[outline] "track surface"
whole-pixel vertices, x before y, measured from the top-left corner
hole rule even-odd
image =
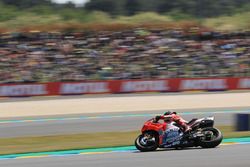
[[[135,166],[152,167],[160,167],[164,165],[174,167],[183,167],[181,166],[190,167],[198,166],[209,167],[213,166],[228,167],[246,167],[250,166],[249,152],[250,148],[250,143],[245,145],[240,145],[220,146],[219,148],[211,149],[189,149],[178,151],[180,150],[169,150],[159,151],[147,153],[131,152],[123,153],[112,153],[96,155],[80,155],[61,157],[56,157],[23,159],[1,160],[0,162],[0,166],[9,167],[59,167],[57,166],[64,167],[72,166],[77,167],[119,167]]]
[[[72,155],[60,157],[34,158],[17,159],[7,160],[0,160],[0,166],[7,167],[59,167],[66,167],[70,166],[79,167],[125,167],[129,166],[158,167],[164,166],[179,167],[193,167],[197,166],[208,167],[214,166],[227,167],[246,167],[250,166],[249,152],[250,148],[250,144],[245,145],[236,145],[224,146],[214,149],[188,149],[179,151],[173,150],[169,150],[146,153],[132,152],[99,154],[93,155]],[[121,131],[136,130],[140,129],[144,121],[150,118],[150,116],[120,117],[99,118],[87,119],[76,119],[70,120],[67,118],[78,118],[87,115],[70,115],[66,116],[59,116],[65,119],[57,119],[50,121],[44,121],[18,122],[18,120],[23,120],[28,118],[17,118],[10,123],[0,123],[0,137],[13,137],[30,136],[45,135],[66,134],[109,131]],[[201,117],[211,115],[216,116],[216,125],[231,125],[233,122],[233,113],[227,113],[211,114],[207,112],[204,114],[197,114],[183,115],[188,120],[194,117]],[[148,111],[146,112],[154,114],[159,113],[163,113],[163,111]],[[29,118],[33,120],[37,120],[48,117],[38,117],[36,118]],[[211,111],[220,111],[223,109],[215,109]],[[132,114],[130,113],[118,113],[121,114]],[[249,110],[249,108],[245,108],[242,110]],[[118,115],[110,113],[111,116]],[[144,112],[139,112],[139,114],[146,113]],[[239,110],[237,107],[235,110]],[[206,109],[200,111],[206,111]]]
[[[0,112],[1,110],[0,119],[19,117],[40,116],[48,116],[74,114],[101,113],[118,113],[135,111],[139,112],[143,111],[162,110],[170,109],[175,110],[211,108],[242,107],[250,107],[250,92],[240,93],[232,93],[214,93],[192,94],[155,94],[128,96],[129,95],[121,96],[112,96],[102,97],[104,96],[96,97],[92,97],[86,96],[86,98],[79,97],[71,98],[64,97],[56,98],[49,100],[35,100],[32,98],[29,100],[20,101],[16,101],[6,102],[0,103]]]
[[[103,115],[99,117],[86,117],[86,115],[68,116],[58,118],[54,118],[54,120],[50,120],[39,118],[29,118],[32,121],[19,119],[10,121],[9,123],[5,123],[0,121],[0,137],[3,138],[15,137],[34,136],[52,135],[67,134],[98,132],[121,131],[128,131],[139,130],[145,121],[151,118],[158,113],[163,113],[163,111],[150,111],[151,115],[143,114],[137,115],[133,115],[137,113],[110,114],[112,115]],[[234,122],[234,110],[225,111],[221,110],[200,110],[189,113],[185,113],[179,112],[186,120],[190,120],[195,117],[200,118],[202,117],[214,115],[216,120],[216,125],[232,125]],[[217,111],[221,111],[224,113],[219,113],[213,114]],[[204,114],[193,114],[197,112],[201,112]]]
[[[175,96],[182,95],[193,95],[212,94],[218,94],[243,93],[249,93],[250,91],[250,90],[235,90],[233,91],[222,91],[214,92],[204,91],[198,92],[200,91],[182,92],[178,92],[170,93],[172,92],[164,93],[158,93],[160,92],[154,93],[155,92],[149,93],[144,93],[118,94],[100,94],[94,95],[96,94],[78,95],[74,95],[56,96],[43,96],[25,97],[18,97],[4,98],[0,98],[0,103],[9,102],[14,102],[33,101],[41,101],[67,99],[75,99],[94,98],[99,98],[118,97],[143,97],[151,95],[158,96],[170,96],[177,95]]]

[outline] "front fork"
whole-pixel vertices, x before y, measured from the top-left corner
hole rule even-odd
[[[143,139],[142,137],[141,142],[145,145],[149,142],[153,142],[151,141],[155,142],[156,138],[155,140],[155,137],[147,133],[146,132],[143,136]]]

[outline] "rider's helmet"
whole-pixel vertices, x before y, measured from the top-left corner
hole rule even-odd
[[[168,111],[167,111],[163,114],[165,115],[178,114],[176,112]]]
[[[169,115],[176,114],[178,114],[176,112],[168,111],[167,110],[164,114],[165,118],[164,116],[164,122],[168,123],[172,121],[172,116]]]
[[[171,115],[173,113],[171,111],[167,111],[163,114],[166,115]]]

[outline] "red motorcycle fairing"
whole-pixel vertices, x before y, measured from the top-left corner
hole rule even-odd
[[[167,127],[167,123],[163,122],[163,123],[156,122],[158,123],[153,122],[153,119],[151,119],[145,122],[143,128],[142,126],[141,132],[144,133],[147,131],[154,131],[158,133],[159,135],[159,145],[162,145],[163,144],[164,132],[165,132]]]

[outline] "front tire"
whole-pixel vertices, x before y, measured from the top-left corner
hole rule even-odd
[[[158,147],[158,143],[159,139],[158,135],[154,134],[156,133],[151,133],[147,132],[145,133],[140,135],[136,138],[135,143],[136,148],[142,152],[155,151]],[[151,137],[147,139],[145,136],[151,136]]]
[[[214,148],[216,147],[222,142],[223,136],[220,130],[219,130],[215,128],[210,127],[202,129],[202,133],[204,134],[204,137],[200,139],[199,144],[202,148]]]

